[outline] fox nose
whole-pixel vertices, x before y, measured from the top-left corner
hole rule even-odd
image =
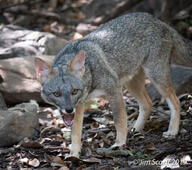
[[[72,113],[74,109],[72,108],[68,108],[64,110],[68,113]]]

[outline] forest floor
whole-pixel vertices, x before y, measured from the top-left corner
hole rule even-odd
[[[0,168],[5,169],[56,169],[65,170],[70,169],[79,170],[84,168],[87,169],[119,169],[123,168],[130,169],[134,169],[134,167],[139,167],[139,169],[164,169],[168,168],[187,169],[192,169],[192,137],[191,139],[192,129],[191,123],[192,119],[192,96],[188,94],[179,97],[182,105],[180,129],[179,135],[175,139],[169,140],[162,137],[162,133],[167,130],[169,119],[169,111],[167,104],[158,102],[154,104],[152,113],[145,127],[144,131],[140,133],[134,132],[130,130],[137,116],[138,108],[136,101],[127,93],[125,93],[124,98],[126,102],[128,116],[128,120],[129,131],[126,145],[120,148],[108,149],[115,141],[115,129],[109,105],[106,100],[97,100],[91,103],[86,103],[86,110],[84,118],[82,141],[82,149],[80,158],[70,157],[66,158],[69,153],[70,137],[70,129],[66,128],[59,112],[53,108],[49,107],[40,107],[39,114],[40,131],[38,131],[37,136],[33,139],[26,139],[13,147],[0,149]]]
[[[70,139],[71,130],[65,126],[60,114],[56,109],[49,106],[40,106],[39,113],[39,120],[40,130],[37,130],[37,135],[32,139],[26,139],[22,141],[17,145],[7,148],[0,148],[0,169],[45,169],[43,170],[53,169],[68,170],[66,169],[77,170],[85,169],[87,170],[94,169],[109,170],[107,169],[145,170],[168,169],[173,168],[185,170],[192,168],[192,95],[188,94],[179,97],[181,104],[181,116],[180,129],[179,133],[175,139],[169,140],[162,137],[162,133],[168,129],[170,111],[166,103],[158,101],[153,103],[153,109],[150,117],[142,133],[131,131],[132,126],[134,123],[138,114],[138,105],[134,98],[125,91],[124,96],[127,110],[129,131],[126,145],[120,148],[108,149],[115,141],[115,129],[109,104],[104,100],[99,100],[87,104],[84,118],[82,140],[82,149],[80,158],[70,157],[66,158],[69,153]],[[61,18],[51,13],[44,13],[40,10],[36,13],[26,8],[15,7],[12,11],[7,10],[6,16],[11,23],[20,25],[26,28],[39,31],[50,32],[60,37],[70,40],[78,38],[84,35],[76,33],[76,26],[63,24],[60,22]],[[75,5],[65,8],[68,12],[68,16],[63,16],[64,20],[69,16],[74,16],[77,20],[84,17],[79,10],[70,10],[76,9]],[[30,6],[36,8],[35,4]],[[20,11],[24,14],[20,16]],[[33,16],[33,19],[28,18]],[[45,9],[49,7],[45,6]],[[85,34],[90,31],[88,30]],[[38,16],[39,14],[42,18]]]

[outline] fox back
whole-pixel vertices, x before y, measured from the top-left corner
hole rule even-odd
[[[103,82],[99,82],[100,78],[104,76],[112,81],[123,79],[124,75],[130,75],[130,80],[139,69],[140,69],[141,65],[148,65],[150,68],[150,63],[156,63],[157,60],[161,60],[167,62],[170,60],[170,55],[158,55],[162,50],[168,53],[172,52],[177,56],[184,53],[183,57],[190,55],[183,39],[178,33],[166,24],[146,13],[132,13],[117,18],[105,24],[94,32],[89,34],[83,39],[70,42],[59,52],[52,67],[52,71],[47,71],[47,74],[41,78],[46,79],[46,83],[43,83],[43,87],[42,96],[51,103],[53,103],[63,110],[65,109],[69,110],[74,107],[80,100],[85,99],[90,92],[95,88],[101,88],[110,86],[109,81]],[[56,94],[57,90],[63,97],[59,99],[58,97],[54,98],[49,94]],[[70,92],[75,90],[79,92],[75,98]],[[77,54],[83,49],[83,54]],[[54,72],[51,76],[49,76],[49,72]],[[78,60],[76,56],[82,56]],[[113,79],[110,79],[112,75]]]

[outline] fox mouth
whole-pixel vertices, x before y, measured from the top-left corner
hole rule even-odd
[[[64,122],[67,127],[71,127],[73,125],[73,121],[74,115],[73,113],[66,113],[62,114],[62,117]]]

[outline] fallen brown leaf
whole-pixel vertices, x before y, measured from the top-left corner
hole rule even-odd
[[[34,159],[29,161],[28,164],[29,165],[34,167],[38,167],[40,165],[40,161],[38,159],[34,158]]]

